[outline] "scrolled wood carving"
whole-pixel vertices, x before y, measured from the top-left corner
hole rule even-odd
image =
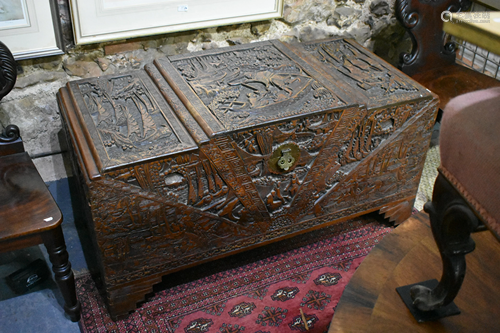
[[[423,70],[422,66],[429,68],[438,67],[445,63],[453,63],[455,58],[454,52],[455,48],[454,43],[445,43],[445,35],[442,31],[443,20],[441,16],[444,11],[456,12],[467,10],[470,6],[471,2],[467,0],[396,0],[396,17],[401,24],[405,27],[412,41],[412,49],[410,53],[403,52],[400,56],[400,67],[406,74],[413,75],[418,70]],[[436,58],[428,56],[434,54],[440,55]]]
[[[7,143],[15,141],[19,139],[20,137],[20,132],[19,128],[15,125],[9,125],[4,128],[0,134],[0,143]]]
[[[0,100],[10,92],[14,86],[16,82],[17,76],[17,72],[16,63],[12,54],[6,45],[0,42]]]

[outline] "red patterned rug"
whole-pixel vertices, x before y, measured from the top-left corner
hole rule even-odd
[[[77,292],[82,305],[81,327],[83,332],[180,332],[191,333],[214,332],[230,333],[299,332],[326,332],[337,304],[346,285],[357,267],[372,248],[391,228],[373,220],[359,218],[276,243],[168,276],[166,287],[153,295],[125,320],[113,322],[108,315],[101,298],[90,275],[83,275],[77,279]],[[195,276],[201,272],[205,273],[205,277]]]

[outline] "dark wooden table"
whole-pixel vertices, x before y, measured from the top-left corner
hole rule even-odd
[[[448,317],[435,322],[417,323],[394,288],[401,286],[440,277],[441,273],[441,260],[430,229],[427,215],[422,212],[413,216],[385,237],[381,243],[375,247],[359,267],[346,288],[337,308],[328,333],[342,332],[500,332],[500,292],[498,286],[500,279],[500,244],[489,231],[474,233],[473,238],[476,243],[476,250],[467,256],[467,271],[462,288],[455,301],[462,313],[456,316]]]

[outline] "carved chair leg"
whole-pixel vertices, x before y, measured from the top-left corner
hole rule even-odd
[[[44,244],[48,252],[50,260],[52,264],[52,269],[55,275],[55,279],[64,299],[65,303],[64,307],[65,311],[70,317],[71,321],[76,322],[80,320],[81,306],[76,296],[75,281],[68,255],[61,226],[60,226],[43,234],[43,238]]]
[[[443,266],[442,278],[434,289],[418,284],[411,287],[410,294],[414,305],[418,310],[426,312],[440,309],[453,302],[459,291],[465,276],[466,266],[465,255],[474,250],[475,244],[470,235],[476,228],[479,222],[477,217],[464,200],[443,175],[439,174],[436,180],[434,188],[432,202],[427,203],[424,208],[430,216],[431,229],[441,255]]]

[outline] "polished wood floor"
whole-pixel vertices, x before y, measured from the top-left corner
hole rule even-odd
[[[460,315],[444,318],[435,322],[419,323],[414,319],[396,291],[397,287],[435,278],[439,279],[441,275],[441,260],[430,229],[427,214],[419,213],[414,215],[385,237],[364,260],[350,281],[336,309],[330,328],[329,333],[340,332],[488,332],[500,332],[500,242],[488,231],[473,234],[477,249],[467,256],[467,273],[461,290],[454,303],[462,310]]]

